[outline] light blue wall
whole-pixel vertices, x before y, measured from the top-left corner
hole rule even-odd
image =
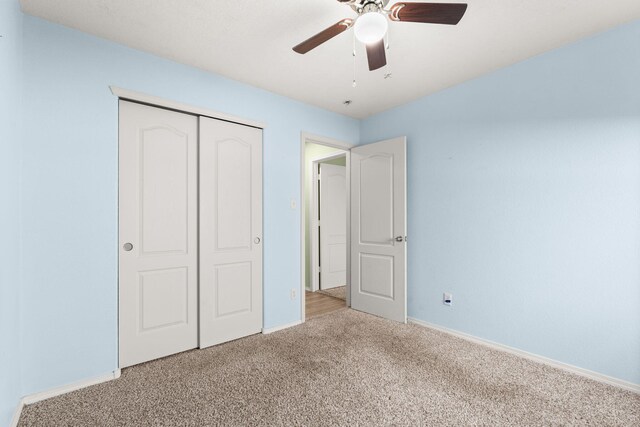
[[[0,194],[2,205],[0,252],[9,262],[2,269],[2,385],[0,389],[0,423],[12,411],[20,396],[112,371],[116,367],[117,155],[117,103],[107,86],[114,85],[268,123],[264,139],[265,328],[299,320],[299,301],[289,300],[289,289],[299,287],[300,215],[289,208],[289,200],[300,195],[300,131],[306,131],[349,142],[372,141],[403,134],[409,137],[409,315],[640,384],[640,150],[640,92],[635,80],[640,73],[640,24],[635,23],[544,55],[360,122],[30,17],[21,18],[15,1],[1,0],[0,33],[15,36],[10,40],[0,39],[0,78],[2,121]],[[19,262],[22,266],[22,357],[17,353]],[[24,119],[22,152],[14,142],[19,140],[20,66],[22,51]],[[454,307],[440,305],[442,290],[454,293]],[[22,368],[22,392],[17,392],[19,364]],[[21,217],[22,244],[16,230]],[[17,35],[24,31],[23,47]]]
[[[300,320],[300,301],[289,299],[290,288],[300,289],[300,211],[290,209],[290,199],[299,199],[301,130],[350,142],[358,142],[360,122],[221,77],[137,51],[26,15],[24,21],[25,121],[23,202],[24,256],[24,393],[30,393],[111,371],[116,368],[117,320],[117,101],[107,87],[113,85],[264,122],[264,237],[264,326],[268,328]]]
[[[19,229],[20,146],[21,98],[22,17],[17,1],[9,0],[0,0],[0,69],[0,258],[2,262],[0,266],[0,426],[8,425],[20,398],[20,346],[19,337],[20,315],[19,310],[20,298],[20,252]]]
[[[409,223],[408,295],[410,316],[638,384],[640,382],[640,24],[636,22],[518,64],[362,121],[361,142],[369,142],[401,135],[408,135],[408,201]],[[443,290],[453,292],[453,307],[446,307],[441,303]]]

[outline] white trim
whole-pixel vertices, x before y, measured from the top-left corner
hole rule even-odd
[[[346,237],[347,259],[346,286],[346,306],[351,308],[351,234],[351,151],[349,150],[346,154],[346,198],[347,196],[346,213],[347,218],[346,225]]]
[[[121,88],[114,86],[110,86],[111,93],[121,99],[135,101],[147,104],[185,112],[227,121],[262,129],[266,129],[266,124],[262,122],[246,119],[209,109],[197,107],[150,95]]]
[[[319,177],[318,170],[318,163],[313,161],[311,162],[312,168],[311,199],[311,212],[309,238],[310,260],[309,266],[310,270],[310,282],[312,292],[319,290],[319,249],[317,243],[319,239],[318,226],[318,202],[318,181]]]
[[[346,154],[347,150],[343,150],[342,152],[334,152],[329,154],[325,156],[321,156],[316,158],[311,159],[312,164],[313,163],[320,163],[325,162],[343,157],[346,157]]]
[[[14,414],[11,421],[9,425],[9,427],[17,427],[20,419],[21,413],[25,405],[23,401],[23,399],[21,399],[16,407]]]
[[[118,369],[110,373],[65,385],[41,392],[25,396],[22,400],[23,404],[26,405],[32,404],[37,402],[84,388],[119,378],[122,370]]]
[[[306,279],[305,275],[306,269],[305,261],[306,255],[304,233],[306,209],[304,196],[305,194],[305,173],[306,169],[305,160],[305,143],[310,142],[316,144],[324,145],[344,150],[346,154],[347,174],[347,199],[351,201],[351,176],[350,172],[351,154],[351,150],[355,145],[322,136],[314,135],[303,131],[300,135],[300,322],[304,323],[306,315],[305,303],[306,301]],[[351,288],[351,251],[347,250],[347,306],[351,306],[351,296],[349,291]],[[351,247],[351,204],[347,202],[347,248]]]
[[[357,145],[330,138],[316,135],[302,131],[301,135],[301,139],[303,147],[306,142],[314,143],[316,144],[328,146],[348,151]]]
[[[600,382],[640,394],[640,384],[633,383],[592,371],[532,353],[488,340],[444,327],[433,324],[414,318],[409,318],[408,321],[417,325],[449,334],[466,340],[471,342],[489,347],[493,349],[509,353],[536,362],[540,363]]]
[[[13,417],[9,426],[12,427],[17,427],[20,419],[21,413],[25,405],[26,406],[47,399],[68,393],[74,391],[105,382],[117,379],[121,376],[121,370],[118,369],[110,373],[89,379],[76,382],[37,393],[25,396],[21,399],[16,407]]]
[[[263,328],[262,330],[262,334],[269,334],[286,329],[296,326],[297,326],[304,323],[300,320],[287,324],[271,328]]]

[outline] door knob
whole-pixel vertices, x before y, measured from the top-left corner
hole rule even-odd
[[[261,241],[262,240],[258,237],[257,236],[254,240],[255,245],[256,244],[259,244]]]
[[[128,242],[123,245],[123,249],[126,251],[131,251],[133,248],[133,244]]]
[[[402,242],[404,241],[404,237],[402,236],[396,236],[395,239],[396,242]]]

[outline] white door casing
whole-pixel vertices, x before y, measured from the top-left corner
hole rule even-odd
[[[394,139],[356,147],[351,149],[351,308],[393,320],[406,323],[406,137]]]
[[[262,130],[201,116],[200,121],[200,300],[200,348],[206,347],[260,332],[262,328]]]
[[[346,167],[329,164],[320,164],[320,258],[321,262],[320,283],[320,289],[328,289],[346,285],[347,258],[346,233],[347,214]]]
[[[197,347],[198,338],[197,287],[197,143],[198,134],[197,117],[125,101],[119,101],[119,367],[125,367]]]

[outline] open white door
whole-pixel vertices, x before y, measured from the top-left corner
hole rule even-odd
[[[321,265],[320,280],[320,289],[328,289],[346,285],[347,250],[346,245],[347,200],[346,183],[346,167],[329,164],[320,164],[320,261]]]
[[[407,317],[406,310],[406,137],[394,139],[356,147],[351,150],[351,308],[400,322],[406,322]]]
[[[206,347],[260,332],[262,325],[262,130],[215,119],[200,117],[200,124],[200,277],[200,348]]]

